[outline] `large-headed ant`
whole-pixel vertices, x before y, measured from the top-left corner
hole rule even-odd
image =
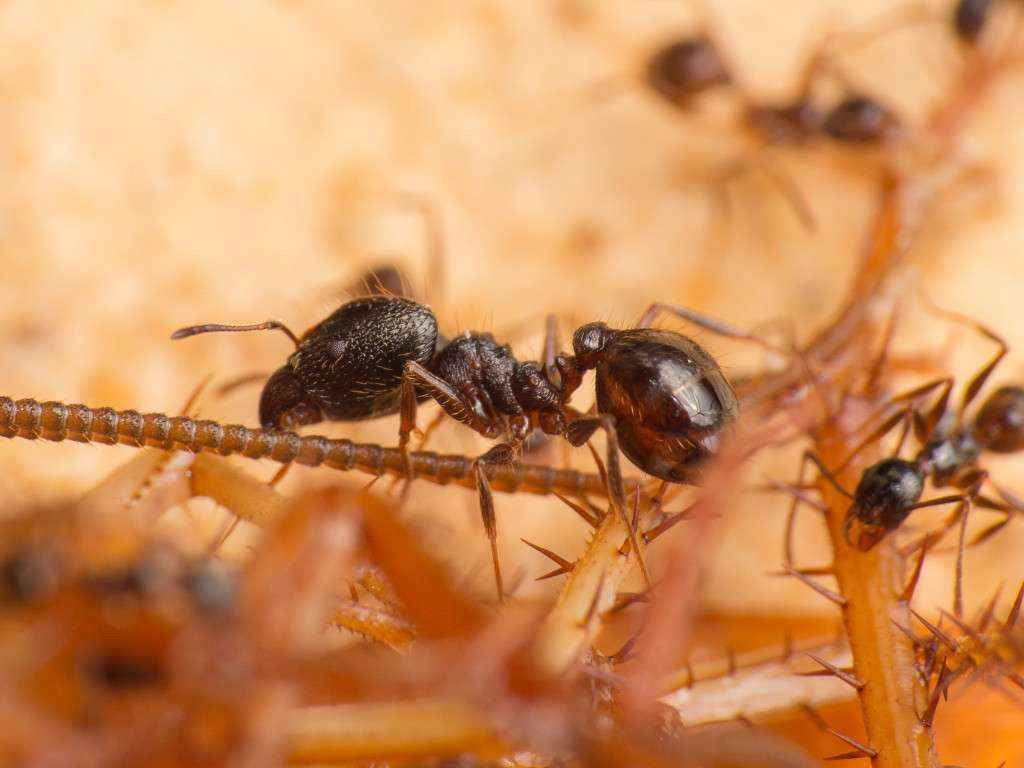
[[[724,336],[769,345],[759,337],[681,307],[655,304],[645,313],[637,329],[615,330],[600,322],[583,325],[573,336],[573,355],[557,354],[557,328],[549,321],[542,364],[517,361],[508,345],[499,344],[491,334],[466,331],[449,341],[439,334],[436,320],[430,308],[406,298],[375,296],[348,302],[299,338],[277,320],[244,326],[197,325],[175,331],[175,340],[210,331],[279,330],[290,336],[296,347],[286,363],[267,379],[260,401],[260,423],[266,428],[286,429],[325,421],[355,421],[401,413],[399,446],[404,452],[415,428],[417,403],[432,397],[448,415],[488,438],[506,437],[476,460],[475,474],[485,528],[490,540],[499,595],[504,594],[496,550],[496,525],[490,488],[482,464],[511,462],[533,429],[582,445],[600,427],[608,433],[608,491],[613,508],[626,517],[617,445],[642,471],[671,482],[698,484],[703,463],[718,450],[722,435],[737,416],[737,399],[714,359],[690,339],[678,333],[648,327],[665,311]],[[584,371],[596,369],[597,413],[585,416],[567,405],[571,394],[579,387]],[[631,524],[635,552],[640,553]]]
[[[1024,388],[1005,385],[992,394],[971,418],[968,409],[1009,349],[1004,340],[990,329],[958,314],[942,312],[958,321],[968,324],[998,345],[998,351],[968,382],[956,412],[947,409],[953,378],[934,380],[894,397],[882,406],[881,413],[898,403],[904,406],[865,437],[838,468],[829,469],[810,452],[804,457],[816,464],[830,483],[852,502],[844,523],[844,534],[849,544],[865,551],[873,547],[917,509],[954,503],[959,505],[952,521],[960,521],[962,533],[972,503],[1005,514],[1005,519],[979,536],[979,542],[1006,524],[1014,511],[1022,511],[1018,500],[996,487],[999,500],[980,494],[989,474],[976,464],[983,452],[1008,453],[1024,449]],[[893,454],[866,469],[852,495],[834,477],[865,447],[876,442],[902,424],[902,430]],[[958,494],[920,501],[928,478],[935,487],[953,487],[961,490]],[[898,457],[912,427],[922,446],[911,460]],[[935,404],[922,415],[916,403],[935,390],[940,393]]]

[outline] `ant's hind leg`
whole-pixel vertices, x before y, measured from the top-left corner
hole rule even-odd
[[[772,352],[787,355],[788,351],[780,349],[758,334],[740,329],[725,322],[682,306],[663,303],[652,303],[641,317],[637,325],[638,328],[649,328],[660,314],[669,314],[686,321],[706,330],[727,338],[754,343]]]
[[[641,537],[637,535],[636,525],[630,519],[626,503],[619,457],[620,453],[617,434],[613,417],[606,415],[590,417],[583,417],[570,422],[566,431],[566,439],[575,446],[584,445],[599,428],[606,432],[607,446],[605,465],[601,465],[598,455],[594,454],[600,472],[605,481],[606,489],[611,506],[622,521],[629,535],[630,544],[637,557],[638,563],[647,588],[651,587],[652,583],[641,545]]]

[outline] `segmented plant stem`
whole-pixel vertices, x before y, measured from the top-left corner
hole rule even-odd
[[[162,449],[217,453],[224,456],[240,455],[255,459],[264,458],[287,464],[293,462],[309,466],[326,466],[343,471],[357,470],[375,475],[406,476],[406,463],[399,449],[315,435],[301,436],[293,432],[221,424],[215,421],[107,408],[93,408],[83,405],[0,397],[0,433],[1,437],[158,447]],[[604,495],[603,481],[595,474],[522,463],[483,465],[493,490],[504,492],[524,492],[543,495],[556,491],[569,496]],[[475,487],[473,458],[466,456],[413,451],[408,453],[408,465],[412,478],[436,483]]]

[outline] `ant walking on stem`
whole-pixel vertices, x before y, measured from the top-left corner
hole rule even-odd
[[[1005,385],[990,395],[972,417],[967,412],[1009,349],[1005,341],[989,328],[957,313],[931,308],[935,312],[969,326],[998,345],[997,353],[967,382],[959,407],[950,412],[948,405],[953,383],[951,376],[931,381],[889,399],[875,413],[880,416],[896,405],[904,406],[869,433],[839,466],[830,469],[812,452],[805,452],[796,488],[803,488],[803,472],[807,461],[815,464],[827,482],[851,502],[842,529],[848,544],[867,552],[904,522],[915,509],[956,503],[956,510],[940,531],[925,536],[912,550],[930,545],[959,523],[960,531],[955,599],[956,616],[961,614],[961,570],[967,520],[973,505],[1004,514],[1004,519],[977,535],[973,543],[984,541],[1007,524],[1015,512],[1024,512],[1020,501],[994,484],[998,499],[980,493],[987,482],[991,483],[988,472],[977,465],[983,452],[1012,453],[1024,449],[1024,387]],[[893,454],[865,469],[853,493],[842,487],[836,476],[865,448],[881,439],[898,427],[902,427]],[[936,488],[954,487],[961,492],[920,501],[929,477]],[[911,459],[899,458],[911,430],[922,446]],[[921,399],[938,390],[938,399],[924,414],[917,406]],[[801,501],[795,496],[794,507]]]
[[[289,336],[296,348],[285,363],[267,379],[259,403],[260,422],[265,429],[290,429],[323,421],[358,421],[400,413],[399,449],[407,456],[410,434],[415,430],[417,404],[431,397],[445,413],[487,438],[506,437],[474,461],[474,472],[484,526],[490,543],[498,595],[504,597],[493,499],[486,472],[487,465],[513,462],[530,432],[537,429],[581,446],[600,428],[607,434],[607,490],[613,510],[624,520],[645,579],[650,583],[636,531],[628,519],[618,453],[620,448],[642,471],[673,483],[699,484],[704,463],[716,454],[724,433],[736,419],[738,406],[735,394],[714,359],[692,340],[676,332],[649,327],[664,311],[725,337],[772,346],[760,337],[681,307],[656,303],[645,312],[637,329],[615,330],[602,323],[585,324],[573,334],[573,355],[557,354],[557,326],[549,321],[542,364],[517,361],[508,345],[499,344],[491,334],[467,331],[450,340],[439,334],[435,314],[426,306],[406,298],[377,296],[350,301],[299,337],[278,321],[239,326],[206,324],[178,329],[171,338],[179,339],[207,332],[277,330]],[[583,415],[567,404],[588,369],[596,372],[597,414]]]

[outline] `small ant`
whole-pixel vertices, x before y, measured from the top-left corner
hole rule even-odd
[[[743,123],[768,144],[803,144],[816,135],[825,135],[841,143],[880,143],[894,135],[899,129],[899,117],[877,99],[855,92],[822,113],[811,98],[812,82],[824,68],[838,76],[834,66],[827,63],[822,52],[813,55],[806,66],[797,95],[791,101],[777,105],[756,103],[745,97]],[[695,97],[718,87],[734,87],[736,82],[725,59],[710,36],[704,33],[668,43],[655,52],[649,60],[646,71],[646,82],[656,93],[676,107],[687,108]]]
[[[868,435],[839,467],[830,470],[811,452],[804,457],[815,463],[829,482],[852,502],[844,522],[844,534],[848,543],[864,551],[870,550],[890,532],[898,528],[911,512],[920,508],[955,503],[961,504],[955,519],[964,521],[973,502],[1004,514],[1006,518],[979,538],[986,538],[1007,523],[1013,511],[1020,511],[1016,500],[1000,490],[1001,501],[978,495],[989,474],[976,466],[982,452],[1009,453],[1024,450],[1024,387],[1002,386],[986,400],[972,419],[967,417],[967,410],[1009,349],[1005,341],[991,330],[959,314],[935,310],[971,326],[999,346],[997,353],[968,382],[959,407],[955,413],[947,413],[947,407],[953,380],[949,377],[929,382],[890,399],[880,410],[884,411],[894,404],[909,403]],[[882,438],[902,423],[903,428],[893,454],[865,469],[853,495],[843,488],[835,477],[860,450]],[[937,487],[955,487],[963,493],[920,501],[927,478]],[[923,446],[911,460],[898,458],[911,427]],[[938,388],[940,394],[935,404],[923,417],[913,403]]]
[[[689,109],[697,96],[721,88],[729,88],[738,93],[742,102],[740,122],[753,136],[760,149],[766,146],[804,146],[820,136],[841,144],[862,146],[883,145],[900,134],[901,122],[895,112],[880,101],[855,90],[820,50],[809,58],[795,97],[780,104],[759,103],[742,92],[725,58],[711,36],[703,32],[664,44],[649,58],[644,78],[654,93],[678,109]],[[744,160],[761,173],[783,194],[806,229],[813,230],[815,226],[814,216],[800,192],[784,172],[759,153]],[[811,96],[814,82],[825,69],[839,80],[849,95],[824,111]]]
[[[759,337],[678,306],[652,304],[635,329],[615,330],[600,322],[583,325],[573,335],[573,355],[556,354],[557,327],[549,321],[542,364],[517,361],[508,345],[499,344],[491,334],[467,331],[449,340],[439,334],[436,318],[430,308],[406,298],[374,296],[350,301],[299,337],[278,321],[238,326],[207,324],[178,329],[172,339],[219,331],[280,330],[296,344],[286,363],[267,379],[260,399],[259,416],[264,429],[290,429],[323,421],[358,421],[400,413],[399,449],[406,455],[410,434],[415,430],[417,403],[432,397],[447,414],[487,438],[507,437],[475,460],[474,470],[484,524],[490,542],[499,597],[504,595],[497,553],[493,500],[483,464],[511,462],[532,430],[566,438],[572,445],[583,445],[599,427],[608,434],[608,492],[614,508],[626,516],[617,445],[644,472],[674,483],[698,484],[703,463],[717,452],[723,433],[736,418],[738,407],[733,390],[713,358],[692,340],[678,333],[649,327],[660,313],[668,312],[718,334],[771,347]],[[567,404],[586,371],[596,369],[597,415],[582,415]],[[639,554],[634,529],[627,525]]]

